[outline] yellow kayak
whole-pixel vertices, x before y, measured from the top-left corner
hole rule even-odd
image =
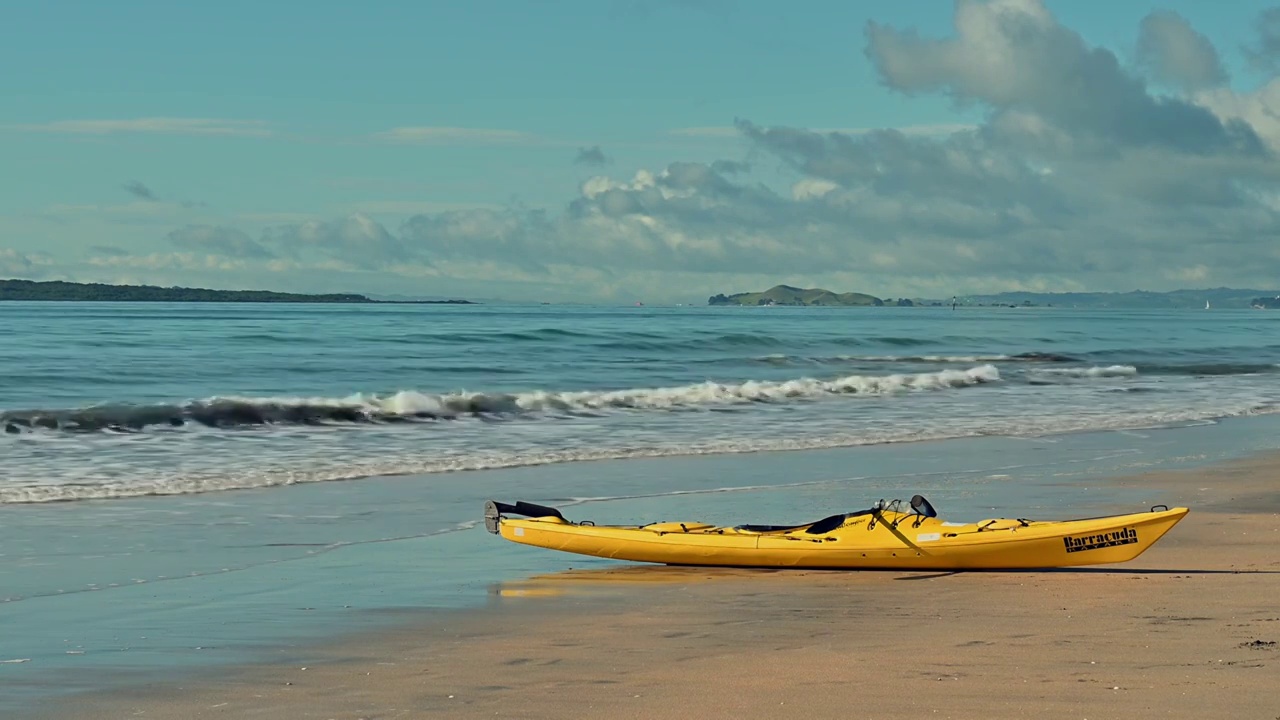
[[[699,522],[666,522],[635,526],[605,525],[568,521],[558,509],[519,501],[513,505],[494,501],[485,502],[486,530],[513,542],[596,557],[674,565],[782,568],[958,570],[975,569],[1028,569],[1120,563],[1140,556],[1187,514],[1188,508],[1158,505],[1145,512],[1061,521],[999,518],[972,523],[943,522],[926,499],[916,494],[905,509],[900,501],[880,502],[868,510],[832,515],[814,522],[791,526],[742,525],[722,526]]]

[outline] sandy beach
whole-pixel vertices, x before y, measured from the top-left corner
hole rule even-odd
[[[272,718],[559,717],[766,716],[979,718],[1280,717],[1280,552],[1280,498],[1274,491],[1280,456],[1269,455],[1192,470],[1131,475],[1107,481],[1161,503],[1190,506],[1193,512],[1147,554],[1125,565],[1045,572],[957,573],[739,571],[622,565],[541,575],[498,584],[484,609],[408,614],[394,631],[358,635],[307,649],[293,662],[206,673],[194,681],[83,695],[49,709],[43,718]]]

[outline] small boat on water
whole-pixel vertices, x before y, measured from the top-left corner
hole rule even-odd
[[[809,523],[787,526],[744,524],[726,527],[702,522],[662,522],[643,525],[596,525],[590,521],[571,522],[556,508],[519,501],[514,504],[486,501],[483,518],[487,530],[512,542],[585,555],[621,560],[678,565],[774,568],[937,570],[982,570],[1033,569],[1118,563],[1133,560],[1148,549],[1188,513],[1188,508],[1157,505],[1144,512],[1069,520],[1033,520],[1022,518],[994,518],[972,523],[943,522],[927,499],[916,494],[905,509],[901,501],[879,502],[867,510],[836,514]]]

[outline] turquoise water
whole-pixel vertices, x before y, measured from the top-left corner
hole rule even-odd
[[[461,607],[486,602],[494,585],[526,575],[609,563],[505,544],[477,527],[485,498],[555,503],[571,517],[614,523],[693,518],[713,522],[795,522],[923,491],[948,518],[973,520],[1006,514],[1049,517],[1141,507],[1177,499],[1114,488],[1098,492],[1097,477],[1194,465],[1274,447],[1280,396],[1280,314],[1253,311],[1109,312],[1062,309],[804,309],[389,306],[385,307],[23,304],[0,305],[0,518],[0,705],[15,713],[59,693],[136,681],[223,663],[305,659],[307,641],[392,620],[404,609]]]
[[[0,308],[0,402],[1,504],[205,492],[307,482],[635,457],[834,447],[988,435],[1040,435],[1090,429],[1140,427],[1272,412],[1280,399],[1280,315],[1256,311],[1080,311],[1065,309],[586,308],[582,307],[201,305],[9,303]]]

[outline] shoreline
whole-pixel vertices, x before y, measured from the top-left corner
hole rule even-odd
[[[527,563],[527,573],[509,567],[478,607],[365,610],[388,624],[279,648],[276,662],[242,664],[57,700],[42,717],[71,719],[146,709],[148,717],[224,717],[274,708],[293,717],[410,717],[442,711],[453,717],[494,716],[518,707],[523,718],[562,715],[567,703],[590,716],[646,717],[679,709],[712,713],[785,703],[786,712],[820,712],[829,702],[860,696],[848,683],[903,683],[913,699],[882,710],[908,717],[942,708],[941,717],[972,717],[995,710],[1049,716],[1152,716],[1200,708],[1210,713],[1230,687],[1235,709],[1246,717],[1275,717],[1280,709],[1262,690],[1280,658],[1280,616],[1265,600],[1280,593],[1280,563],[1269,550],[1280,536],[1280,501],[1270,489],[1280,452],[1263,448],[1233,459],[1164,470],[1116,474],[1097,481],[1114,496],[1132,495],[1192,507],[1189,516],[1146,554],[1124,565],[1047,571],[986,573],[751,571],[618,564],[504,544],[490,536],[469,538]],[[911,658],[912,671],[867,661],[886,657]],[[1010,604],[989,602],[1001,592],[1016,600]],[[541,573],[534,566],[576,568]],[[1079,626],[1073,606],[1090,621]],[[743,683],[744,668],[759,682]]]

